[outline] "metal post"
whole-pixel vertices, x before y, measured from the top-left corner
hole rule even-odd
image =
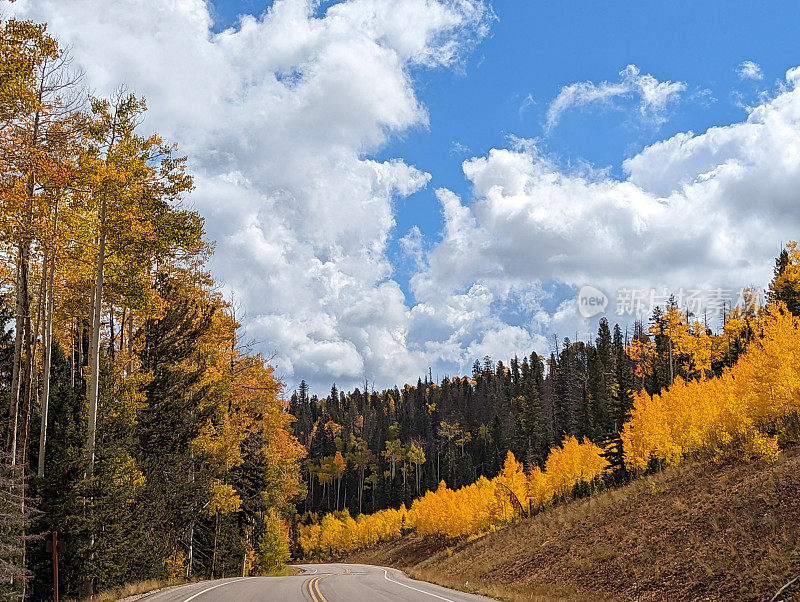
[[[58,566],[58,544],[57,533],[55,530],[53,533],[52,549],[53,559],[53,568],[54,590],[54,602],[59,602],[59,589]]]

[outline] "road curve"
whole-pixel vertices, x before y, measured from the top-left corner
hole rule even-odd
[[[396,569],[356,564],[314,564],[312,565],[296,565],[303,573],[297,576],[232,578],[201,582],[165,589],[139,599],[143,602],[362,602],[473,602],[490,600],[484,597],[468,594],[423,582],[412,580]]]

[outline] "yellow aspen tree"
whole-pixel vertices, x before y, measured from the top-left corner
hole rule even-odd
[[[136,292],[145,292],[142,304],[153,304],[153,295],[148,293],[147,280],[153,263],[181,248],[197,248],[202,231],[202,223],[196,214],[175,209],[172,204],[193,186],[185,171],[185,160],[174,156],[174,146],[167,145],[157,136],[142,137],[135,132],[146,109],[144,101],[120,90],[110,100],[92,99],[86,149],[81,158],[84,183],[90,192],[86,199],[93,213],[95,249],[90,324],[88,403],[89,409],[86,448],[86,474],[91,477],[94,462],[100,375],[101,326],[108,261],[112,256],[118,270],[124,274],[123,282]]]

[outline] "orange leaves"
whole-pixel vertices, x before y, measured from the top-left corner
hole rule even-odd
[[[672,464],[678,463],[687,455],[702,451],[714,455],[737,451],[770,459],[777,455],[777,440],[772,435],[776,433],[781,436],[785,419],[796,415],[800,407],[800,376],[797,371],[800,360],[800,321],[781,304],[772,304],[754,323],[757,335],[738,362],[718,378],[687,382],[678,378],[671,388],[658,395],[639,394],[635,398],[630,420],[624,427],[622,435],[626,465],[643,470],[653,458]]]
[[[778,436],[769,437],[757,431],[755,431],[749,439],[745,442],[744,449],[746,456],[750,457],[763,459],[771,463],[777,460],[779,451]]]
[[[217,471],[224,473],[242,464],[244,460],[241,449],[241,445],[248,435],[247,429],[248,421],[244,416],[226,416],[217,427],[209,419],[202,428],[200,433],[191,443],[191,448],[193,452],[204,458],[207,463]]]
[[[261,493],[269,505],[279,506],[298,497],[304,492],[301,474],[297,467],[306,454],[306,449],[283,427],[274,432],[262,452],[267,464],[267,481],[270,487],[268,491]]]
[[[318,555],[321,551],[320,544],[321,527],[318,523],[314,523],[307,525],[298,525],[298,543],[305,558],[310,558]]]
[[[508,451],[503,469],[493,481],[496,486],[495,496],[497,507],[495,512],[498,516],[502,516],[504,520],[512,520],[519,508],[515,508],[515,504],[526,505],[527,491],[527,479],[524,473],[522,464],[517,461],[512,452]]]
[[[626,349],[627,355],[635,362],[634,375],[638,378],[643,378],[651,373],[656,355],[655,345],[649,341],[643,341],[635,337]]]
[[[437,536],[445,539],[452,540],[488,531],[502,520],[497,503],[496,485],[484,477],[480,477],[475,483],[454,491],[447,488],[443,481],[436,491],[429,491],[422,497],[414,501],[409,512],[409,523],[422,535]]]
[[[685,372],[689,376],[703,377],[711,372],[712,351],[716,339],[709,335],[707,328],[699,322],[690,323],[688,314],[684,313],[676,306],[669,306],[663,316],[663,320],[651,325],[650,332],[653,336],[662,335],[667,337],[671,346],[671,353],[677,357],[682,358]],[[643,372],[640,368],[640,362],[651,363],[653,358],[650,354],[651,349],[654,355],[654,348],[646,349],[651,344],[636,341],[629,348],[630,356],[637,364],[635,376],[642,376]]]
[[[669,336],[676,356],[687,358],[699,379],[677,378],[670,387],[655,395],[636,393],[630,419],[621,432],[625,462],[629,468],[643,470],[654,460],[675,465],[691,454],[700,453],[716,456],[733,453],[775,461],[780,443],[797,437],[797,418],[800,408],[800,319],[790,313],[782,303],[775,303],[757,316],[750,308],[734,315],[728,334],[747,332],[751,342],[736,364],[717,378],[708,378],[711,362],[721,338],[712,337],[702,324],[685,322],[674,308],[667,313],[663,334]],[[415,500],[404,519],[389,529],[382,526],[392,510],[352,519],[347,515],[326,515],[321,525],[301,526],[301,545],[306,555],[343,553],[400,535],[404,525],[422,535],[452,541],[485,533],[509,523],[519,514],[518,506],[540,508],[573,494],[576,488],[602,477],[608,469],[602,449],[590,441],[568,436],[559,447],[551,449],[543,469],[536,467],[527,474],[510,451],[500,472],[493,480],[482,477],[472,484],[453,491],[442,482],[438,488]],[[652,344],[636,339],[628,351],[641,370],[636,376],[646,375],[655,354]],[[438,433],[451,444],[459,441],[463,434],[458,426],[442,422]],[[489,430],[484,427],[477,431],[479,439],[489,439]],[[387,442],[387,453],[394,449],[394,439]]]
[[[197,407],[207,418],[190,445],[191,450],[202,460],[202,470],[209,478],[227,482],[231,470],[259,455],[266,487],[260,493],[264,503],[283,510],[305,491],[298,468],[306,450],[288,430],[292,416],[285,412],[285,404],[278,396],[280,384],[275,380],[272,369],[260,355],[246,355],[240,348],[237,337],[238,325],[227,303],[205,286],[197,286],[181,278],[174,286],[185,287],[185,294],[198,300],[190,305],[196,313],[191,323],[197,325],[204,323],[208,326],[194,343],[194,353],[187,356],[184,370],[191,371],[203,366],[192,393],[203,395]]]
[[[346,469],[346,463],[343,456],[340,451],[337,450],[333,458],[332,465],[334,472],[333,476],[339,479]]]
[[[568,436],[560,447],[551,448],[544,471],[536,467],[528,474],[527,481],[528,489],[527,494],[530,505],[538,509],[550,503],[557,497],[569,496],[575,486],[581,483],[589,483],[600,477],[606,472],[607,462],[602,456],[602,450],[586,438],[582,443],[572,436]]]

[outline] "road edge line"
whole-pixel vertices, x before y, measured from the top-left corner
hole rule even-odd
[[[203,590],[182,601],[184,602],[188,602],[207,592],[222,586],[238,582],[244,580],[251,578],[249,577],[242,577],[244,578],[239,578],[231,581],[227,581],[223,583],[218,584]]]
[[[455,601],[433,593],[405,584],[395,580],[388,577],[387,569],[383,568],[384,575],[385,579],[391,582],[396,584],[430,596],[443,600],[447,602],[455,602]]]

